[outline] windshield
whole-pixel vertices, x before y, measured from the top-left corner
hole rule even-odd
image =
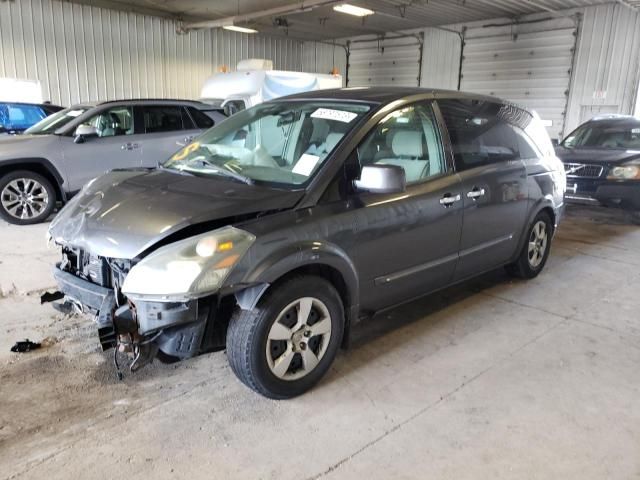
[[[238,113],[206,132],[195,141],[178,152],[165,163],[163,167],[200,175],[210,175],[227,176],[246,183],[263,182],[295,186],[303,184],[313,176],[346,133],[350,131],[369,110],[370,106],[359,104],[331,102],[278,102],[262,104]]]
[[[43,119],[31,127],[24,131],[25,134],[50,134],[63,127],[77,117],[81,115],[92,107],[72,107],[60,111]]]
[[[589,123],[583,125],[579,127],[573,132],[562,142],[562,146],[569,148],[599,148],[622,149],[640,149],[640,122],[636,123],[609,123],[605,124]]]

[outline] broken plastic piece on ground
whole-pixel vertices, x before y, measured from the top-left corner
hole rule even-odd
[[[17,341],[11,348],[11,352],[22,353],[37,349],[41,347],[41,344],[33,342],[27,339],[23,341]]]
[[[40,298],[41,304],[47,303],[49,302],[53,302],[61,299],[64,298],[64,293],[63,293],[59,291],[54,291],[56,292],[45,292]]]
[[[76,307],[71,303],[69,302],[65,302],[61,303],[57,302],[52,304],[53,308],[57,311],[63,314],[68,315],[73,313],[76,311]]]

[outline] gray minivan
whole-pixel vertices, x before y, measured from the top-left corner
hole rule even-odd
[[[200,102],[179,100],[124,100],[91,104],[76,105],[51,115],[25,131],[24,135],[0,137],[0,216],[13,224],[30,224],[44,221],[52,212],[57,201],[64,202],[80,190],[85,183],[107,171],[120,168],[152,167],[192,140],[204,130],[223,120],[225,115],[211,106]]]
[[[309,92],[266,102],[235,114],[175,154],[158,169],[111,172],[90,183],[59,213],[48,230],[52,241],[60,247],[61,258],[54,271],[60,292],[43,297],[43,301],[60,299],[95,318],[101,347],[131,354],[130,370],[135,371],[155,358],[172,362],[225,347],[232,370],[249,387],[271,398],[289,398],[310,389],[328,370],[340,345],[347,342],[352,322],[503,265],[519,277],[533,278],[543,270],[561,214],[566,183],[564,169],[538,116],[495,98],[455,92],[402,88],[363,88]]]

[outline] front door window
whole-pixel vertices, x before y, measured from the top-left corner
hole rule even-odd
[[[388,114],[370,133],[358,149],[358,153],[361,165],[376,164],[396,165],[402,167],[405,172],[407,184],[419,183],[446,172],[445,158],[434,114],[430,105],[425,103],[419,103],[403,107]]]
[[[131,107],[125,106],[118,106],[103,111],[93,117],[83,124],[95,127],[97,132],[98,137],[109,137],[125,135],[132,135],[134,131],[133,112]]]

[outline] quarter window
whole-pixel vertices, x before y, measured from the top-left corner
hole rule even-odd
[[[419,103],[403,107],[388,114],[380,122],[368,135],[358,148],[358,156],[361,166],[372,164],[383,164],[400,166],[404,169],[406,178],[408,184],[420,182],[431,177],[439,175],[445,172],[445,159],[439,133],[434,114],[430,105],[425,103]]]
[[[211,128],[215,124],[214,120],[199,110],[193,107],[188,107],[190,112],[191,116],[195,122],[196,128],[201,129],[206,129]]]
[[[127,107],[119,106],[104,110],[84,123],[95,127],[99,137],[107,137],[133,134],[134,129],[133,122],[133,113],[131,107]]]
[[[513,116],[513,108],[490,102],[475,100],[443,100],[437,102],[443,115],[451,140],[456,165],[458,170],[465,170],[477,167],[506,161],[517,160],[519,156],[518,139],[515,132],[507,120],[508,116]]]
[[[518,144],[519,156],[522,159],[531,159],[540,158],[543,156],[531,138],[523,131],[517,127],[511,127],[514,129],[517,139]]]

